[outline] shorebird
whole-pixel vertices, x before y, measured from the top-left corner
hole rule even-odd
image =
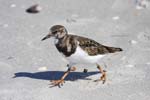
[[[98,80],[95,81],[102,81],[104,84],[106,80],[106,71],[102,69],[102,68],[98,63],[99,60],[107,54],[109,53],[113,53],[122,51],[122,49],[117,47],[111,47],[103,45],[99,43],[94,40],[88,38],[75,35],[68,34],[68,32],[66,28],[64,26],[60,25],[55,25],[51,27],[49,32],[42,40],[42,41],[47,39],[51,37],[54,37],[55,41],[54,42],[57,49],[68,61],[69,62],[68,67],[68,69],[61,78],[62,79],[56,80],[51,80],[53,86],[59,86],[63,84],[64,82],[65,77],[72,71],[75,71],[76,69],[75,65],[78,64],[93,64],[97,65],[97,69],[98,68],[100,73],[102,74]]]

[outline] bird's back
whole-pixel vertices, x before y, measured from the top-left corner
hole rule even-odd
[[[85,37],[74,35],[69,35],[71,34],[67,35],[64,39],[60,40],[59,41],[56,45],[56,48],[67,57],[71,56],[72,54],[76,52],[76,50],[77,46],[78,46],[85,51],[88,55],[93,56],[100,54],[103,55],[103,54],[112,53],[119,52],[117,51],[122,51],[122,49],[121,48],[111,47],[105,46],[91,39]]]
[[[72,36],[75,37],[78,42],[80,47],[84,50],[90,55],[92,56],[96,55],[101,54],[101,55],[109,53],[113,53],[118,52],[123,50],[121,48],[113,47],[105,46],[91,39],[79,36],[74,36],[76,35]]]

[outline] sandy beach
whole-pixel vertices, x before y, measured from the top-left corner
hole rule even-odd
[[[150,29],[150,4],[149,0],[77,0],[0,0],[0,53],[0,100],[150,100]],[[98,79],[101,74],[96,67],[97,66],[79,64],[76,71],[69,74],[64,85],[61,88],[57,87],[50,88],[50,80],[59,79],[63,73],[67,70],[67,66],[68,62],[60,55],[55,46],[53,38],[42,42],[41,39],[49,32],[49,28],[55,24],[59,24],[65,26],[69,32],[69,33],[86,37],[93,39],[102,44],[110,46],[119,47],[123,48],[123,52],[108,55],[102,59],[99,63],[107,72],[107,80],[105,84],[101,82],[94,82],[95,79]],[[40,12],[34,14],[26,12],[26,9],[35,4],[38,4],[42,8]],[[83,73],[83,69],[88,69],[88,73]]]

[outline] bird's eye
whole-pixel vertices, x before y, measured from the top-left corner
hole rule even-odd
[[[57,32],[58,31],[54,31],[53,33],[52,31],[52,34],[56,34]]]

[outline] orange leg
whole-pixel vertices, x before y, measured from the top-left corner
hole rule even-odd
[[[106,71],[104,70],[101,69],[103,68],[99,67],[101,66],[97,64],[97,68],[99,69],[100,73],[102,73],[102,76],[100,77],[101,78],[95,81],[102,81],[103,83],[103,85],[106,81]]]
[[[70,67],[72,68],[68,68],[68,69],[61,78],[62,79],[56,80],[51,80],[52,84],[51,82],[52,87],[55,86],[59,86],[60,88],[60,85],[64,85],[62,84],[66,82],[64,80],[68,74],[72,71],[75,71],[76,69],[76,67]]]

